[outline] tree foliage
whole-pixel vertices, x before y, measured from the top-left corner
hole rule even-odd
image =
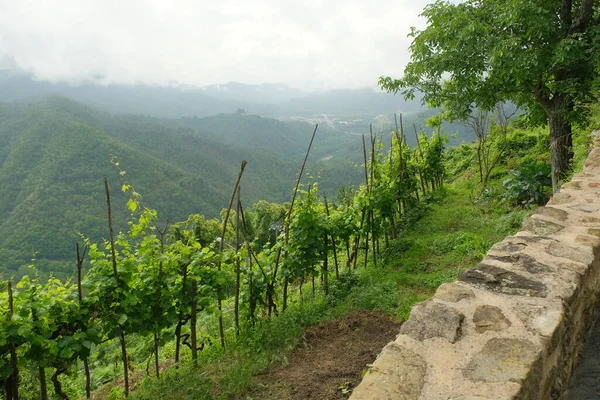
[[[566,175],[572,155],[571,125],[582,116],[583,105],[593,100],[592,83],[598,77],[600,57],[600,4],[593,0],[548,0],[538,1],[516,0],[470,0],[456,4],[448,1],[438,1],[427,6],[422,15],[428,20],[425,30],[412,29],[411,60],[406,67],[402,78],[381,77],[379,83],[386,90],[401,93],[409,99],[422,92],[424,101],[435,107],[445,107],[453,119],[466,120],[475,108],[491,111],[497,103],[508,100],[527,110],[530,116],[539,119],[544,116],[550,126],[554,187]]]

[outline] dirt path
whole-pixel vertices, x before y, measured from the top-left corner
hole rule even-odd
[[[380,313],[363,311],[352,313],[340,320],[327,322],[309,329],[305,332],[303,344],[289,356],[289,362],[287,366],[273,369],[267,373],[256,377],[254,387],[248,394],[248,399],[261,400],[300,400],[309,399],[328,400],[347,399],[354,387],[360,383],[363,373],[374,360],[384,346],[399,333],[400,323],[394,321],[388,316]]]

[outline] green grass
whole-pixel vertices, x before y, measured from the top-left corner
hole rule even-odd
[[[330,296],[325,297],[318,286],[316,295],[312,296],[310,284],[305,284],[303,300],[296,296],[286,312],[275,318],[262,320],[255,329],[243,331],[241,340],[236,342],[232,331],[228,331],[228,344],[226,353],[215,347],[209,347],[200,354],[199,368],[192,368],[185,362],[181,369],[169,368],[161,379],[146,378],[132,395],[131,399],[220,399],[241,398],[252,383],[252,377],[274,365],[286,365],[288,353],[298,345],[305,328],[329,320],[341,318],[353,310],[378,310],[402,320],[407,318],[413,305],[429,298],[440,284],[455,280],[461,272],[479,262],[492,244],[517,230],[525,212],[498,205],[475,202],[471,190],[472,183],[461,179],[447,187],[444,192],[432,199],[424,216],[400,238],[390,242],[390,246],[382,253],[377,267],[371,261],[367,267],[360,267],[351,274],[344,270],[340,280],[332,279]],[[203,321],[209,333],[216,334],[214,321]]]

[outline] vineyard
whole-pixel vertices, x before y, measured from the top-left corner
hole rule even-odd
[[[104,186],[107,208],[107,239],[102,243],[92,243],[84,237],[74,245],[74,279],[63,282],[51,277],[46,283],[39,279],[33,259],[30,273],[17,283],[6,281],[0,302],[1,313],[6,322],[0,325],[0,378],[6,399],[30,398],[32,393],[40,393],[34,398],[49,399],[49,379],[54,395],[63,399],[91,396],[98,383],[92,380],[92,354],[105,351],[105,347],[119,347],[123,392],[126,397],[131,390],[130,375],[135,368],[128,353],[128,341],[146,342],[147,374],[161,376],[161,353],[164,343],[174,341],[173,368],[179,368],[187,359],[192,367],[198,364],[198,353],[208,346],[225,347],[251,333],[253,328],[260,321],[281,316],[292,303],[302,302],[306,290],[328,295],[337,281],[349,279],[355,270],[371,263],[375,266],[390,242],[400,236],[424,200],[443,186],[444,174],[443,156],[445,140],[438,132],[429,138],[415,129],[417,147],[408,147],[401,117],[385,146],[382,135],[363,136],[364,182],[358,190],[345,189],[335,203],[320,194],[318,182],[304,170],[317,129],[315,128],[290,201],[282,205],[260,202],[246,209],[242,202],[245,162],[243,161],[227,207],[218,220],[192,214],[187,221],[172,224],[161,219],[156,211],[146,206],[117,159],[111,160],[122,181],[122,189],[129,197],[127,204],[130,215],[128,232],[114,232],[111,198],[107,179]],[[211,318],[218,322],[218,333],[213,337],[201,325]],[[65,386],[62,380],[67,376],[69,381],[85,382],[81,387]],[[86,378],[73,380],[72,376],[81,374]]]

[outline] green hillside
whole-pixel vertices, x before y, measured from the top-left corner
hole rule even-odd
[[[284,122],[273,119],[242,113],[222,114],[204,118],[188,117],[182,118],[182,122],[198,130],[201,135],[215,141],[250,149],[268,149],[281,156],[293,159],[301,159],[306,151],[307,139],[311,132],[307,132],[307,124],[303,122],[292,121]],[[314,157],[318,159],[333,154],[354,155],[351,149],[353,145],[361,144],[358,137],[342,133],[321,124],[314,142]],[[362,156],[358,151],[355,156]],[[368,127],[364,132],[368,134]]]
[[[262,199],[279,202],[287,200],[303,153],[313,132],[309,124],[294,123],[290,125],[274,120],[249,116],[229,116],[233,122],[240,118],[254,123],[253,136],[263,134],[264,145],[242,149],[244,139],[235,147],[235,136],[241,137],[241,132],[233,130],[226,116],[218,117],[221,123],[199,129],[179,121],[137,116],[112,116],[62,98],[55,98],[36,104],[0,103],[0,260],[0,270],[6,276],[25,274],[33,256],[42,271],[51,271],[60,277],[71,276],[73,247],[79,233],[96,240],[106,235],[103,177],[109,177],[114,196],[121,196],[119,188],[125,179],[144,195],[143,202],[157,209],[161,215],[173,221],[185,219],[190,213],[200,213],[215,218],[226,203],[243,158],[248,161],[242,190],[246,201],[250,204]],[[339,183],[351,183],[361,176],[351,165],[328,162],[324,168],[338,176],[328,178],[330,192],[334,193]],[[115,156],[127,174],[123,179],[109,160]],[[207,130],[219,128],[232,134],[228,140]],[[279,142],[284,143],[288,153],[278,154]],[[121,221],[126,220],[126,210],[116,209]],[[313,162],[313,170],[323,169]],[[288,141],[286,135],[295,136]]]

